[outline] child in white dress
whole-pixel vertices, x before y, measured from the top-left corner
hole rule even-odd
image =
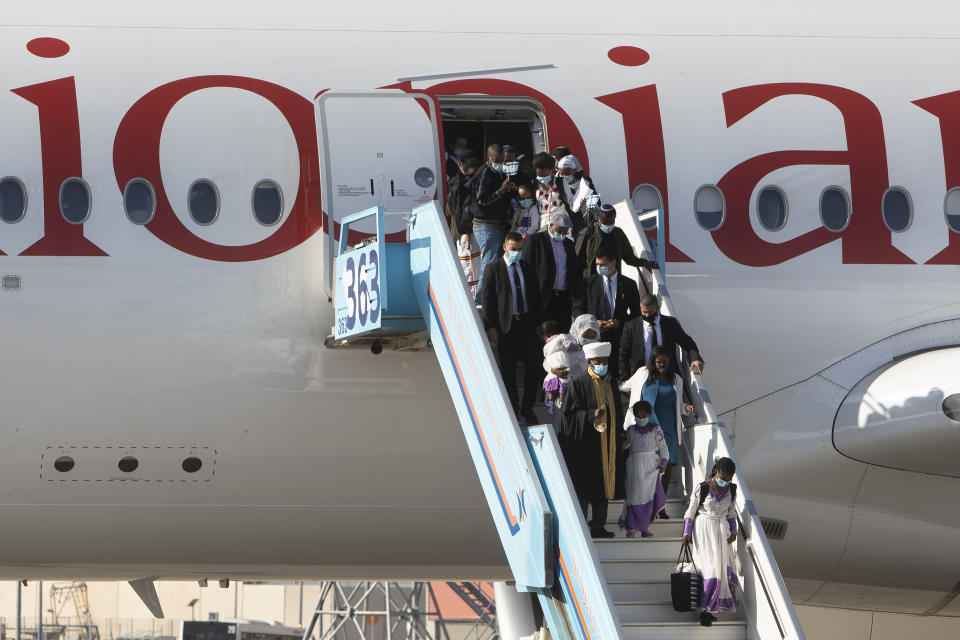
[[[627,415],[623,427],[625,431],[624,446],[628,456],[626,460],[626,497],[619,525],[627,530],[626,537],[634,537],[639,530],[642,537],[652,537],[649,527],[656,515],[666,504],[665,494],[660,478],[669,460],[669,452],[663,432],[653,417],[653,408],[649,402],[642,400],[633,405],[631,414]]]
[[[723,457],[718,459],[714,465],[710,478],[696,487],[685,515],[683,543],[693,542],[693,559],[703,578],[700,606],[700,624],[709,627],[716,618],[713,613],[736,609],[737,561],[735,550],[729,546],[736,540],[737,526],[735,502],[736,498],[736,485],[731,481],[736,469],[735,463],[729,458]]]

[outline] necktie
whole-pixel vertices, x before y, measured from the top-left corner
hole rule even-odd
[[[651,331],[651,351],[658,346],[658,342],[657,333],[656,323],[650,323]]]
[[[612,279],[608,278],[606,282],[606,292],[605,299],[606,297],[607,319],[613,319],[614,311],[614,299],[612,287]]]
[[[519,273],[519,266],[515,264],[511,266],[513,274],[514,298],[516,305],[516,311],[518,315],[522,315],[525,312],[524,307],[524,302],[521,283]]]

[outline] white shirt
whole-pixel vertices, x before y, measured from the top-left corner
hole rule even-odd
[[[660,327],[660,315],[658,314],[656,319],[653,324],[653,325],[645,320],[642,321],[644,335],[645,353],[648,360],[651,353],[651,336],[654,329],[656,330],[657,343],[659,347],[663,345],[662,334]]]
[[[525,313],[529,307],[527,294],[525,286],[525,280],[519,262],[515,263],[510,262],[505,253],[503,259],[507,266],[508,276],[510,286],[512,306],[512,314],[515,316]],[[517,300],[515,295],[514,274],[515,273],[520,282],[521,292],[526,308],[518,311],[517,304]]]

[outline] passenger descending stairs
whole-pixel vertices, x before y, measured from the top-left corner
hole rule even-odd
[[[627,640],[690,638],[704,637],[714,640],[745,640],[747,636],[746,623],[733,612],[718,614],[712,628],[701,627],[697,613],[675,612],[672,605],[670,587],[670,573],[674,570],[681,543],[685,501],[679,497],[668,497],[666,509],[670,519],[656,519],[650,529],[654,536],[650,538],[627,538],[617,525],[623,506],[623,501],[611,501],[609,505],[607,529],[618,533],[616,538],[594,540],[607,584]],[[668,495],[680,493],[680,483],[673,481]]]

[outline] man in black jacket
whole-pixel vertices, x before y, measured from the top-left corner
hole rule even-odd
[[[622,333],[619,354],[619,378],[621,382],[626,381],[641,367],[645,366],[653,348],[657,346],[664,346],[671,354],[675,354],[677,344],[686,350],[691,361],[691,369],[702,373],[704,365],[696,343],[683,329],[677,319],[659,314],[659,302],[655,296],[647,293],[640,301],[641,316],[627,322]],[[671,358],[671,368],[675,373],[679,373],[675,358]]]
[[[487,150],[487,162],[476,173],[471,184],[475,196],[473,204],[473,231],[481,251],[481,273],[477,288],[477,303],[482,301],[482,292],[483,276],[488,266],[502,256],[502,245],[512,216],[511,193],[515,186],[514,182],[502,172],[504,153],[501,144],[490,144]]]
[[[616,225],[616,210],[612,205],[602,204],[599,210],[597,224],[588,226],[581,231],[577,238],[576,247],[577,255],[584,267],[584,277],[589,276],[597,255],[601,252],[618,256],[617,270],[620,271],[620,261],[637,268],[656,269],[660,268],[656,262],[638,257],[624,231]]]
[[[582,281],[579,294],[573,307],[574,315],[591,314],[597,318],[600,328],[600,340],[612,344],[613,354],[617,354],[623,328],[629,320],[639,315],[641,300],[637,285],[633,280],[618,273],[616,257],[612,253],[601,252],[595,257],[596,273]],[[617,380],[618,364],[616,357],[610,359],[610,372]]]
[[[546,230],[533,234],[528,237],[523,250],[523,260],[535,268],[542,310],[541,314],[544,320],[554,320],[559,324],[562,332],[568,331],[571,323],[572,300],[579,287],[581,270],[576,255],[573,241],[566,237],[570,224],[570,217],[564,212],[556,212],[551,217],[551,222]]]
[[[532,410],[542,376],[540,344],[535,333],[539,318],[540,303],[534,268],[520,259],[523,240],[519,233],[509,232],[503,245],[504,258],[496,260],[487,266],[484,276],[485,285],[482,295],[482,313],[485,329],[492,344],[497,346],[501,376],[515,411],[529,424],[538,424],[538,419]],[[521,361],[524,366],[524,386],[522,400],[518,402],[516,379],[516,367]]]

